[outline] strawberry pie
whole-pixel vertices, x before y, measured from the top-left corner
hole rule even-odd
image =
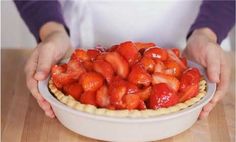
[[[175,48],[169,49],[161,48],[153,43],[134,42],[128,41],[113,46],[108,49],[97,48],[88,50],[76,49],[67,63],[63,64],[54,65],[51,70],[51,77],[49,81],[49,90],[58,100],[64,104],[77,110],[98,115],[118,117],[145,117],[156,116],[176,112],[191,106],[199,101],[206,93],[206,82],[201,75],[197,68],[188,67],[186,59],[180,55],[179,49]]]

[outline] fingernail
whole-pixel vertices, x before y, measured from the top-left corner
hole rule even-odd
[[[47,111],[45,112],[46,116],[47,116],[51,118],[54,118],[55,116],[52,111]]]
[[[212,77],[213,75],[213,81],[217,83],[220,81],[219,78],[219,74],[217,73],[213,73]]]
[[[50,105],[45,103],[43,103],[43,106],[42,106],[45,111],[51,110],[50,109]]]
[[[53,112],[50,113],[50,118],[54,118],[55,116]]]

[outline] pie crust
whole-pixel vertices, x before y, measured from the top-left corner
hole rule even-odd
[[[183,103],[179,103],[173,106],[166,108],[162,108],[154,110],[153,109],[139,110],[111,110],[103,108],[98,108],[95,106],[86,104],[82,104],[69,95],[67,96],[62,92],[56,88],[51,79],[49,80],[49,84],[48,86],[50,91],[59,101],[68,106],[74,109],[84,112],[97,115],[114,117],[118,117],[143,118],[152,117],[171,113],[176,112],[191,106],[201,100],[206,94],[207,85],[206,87],[206,81],[202,78],[200,82],[199,83],[199,91],[198,95],[188,100]]]

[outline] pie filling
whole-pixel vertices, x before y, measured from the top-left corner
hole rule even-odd
[[[182,103],[179,103],[173,106],[165,108],[160,108],[155,110],[151,109],[141,110],[113,110],[102,108],[97,108],[96,106],[87,104],[83,104],[76,100],[72,97],[70,95],[66,95],[62,92],[56,88],[51,79],[49,82],[48,86],[51,92],[57,99],[58,100],[67,106],[80,111],[88,113],[93,114],[104,116],[117,117],[123,117],[138,118],[142,118],[153,117],[171,113],[177,112],[184,109],[189,107],[201,100],[206,94],[206,90],[207,88],[205,79],[201,79],[199,83],[199,91],[198,95]]]
[[[206,93],[206,82],[201,76],[199,69],[192,67],[188,67],[186,58],[181,56],[179,49],[175,48],[171,48],[167,49],[158,47],[155,43],[148,43],[127,41],[111,47],[107,49],[99,47],[99,48],[85,50],[81,49],[76,49],[71,56],[67,63],[52,66],[51,75],[48,86],[51,93],[62,103],[74,109],[81,111],[98,115],[118,117],[148,117],[161,115],[176,112],[191,106],[199,101]]]

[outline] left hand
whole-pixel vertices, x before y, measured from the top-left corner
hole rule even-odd
[[[184,50],[184,55],[188,57],[188,59],[192,60],[200,64],[207,69],[207,75],[210,81],[216,83],[217,83],[217,88],[215,94],[213,98],[208,104],[203,107],[203,109],[200,114],[199,118],[202,119],[207,117],[209,113],[217,103],[220,99],[221,100],[226,93],[229,85],[231,68],[230,61],[227,55],[217,43],[216,40],[217,38],[214,32],[207,28],[201,28],[203,29],[199,29],[195,30],[189,38],[187,42],[187,46]]]

